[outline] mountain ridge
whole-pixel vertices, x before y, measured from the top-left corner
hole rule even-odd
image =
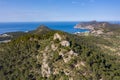
[[[61,31],[49,30],[42,31],[39,28],[37,33],[34,31],[31,33],[23,35],[11,40],[11,42],[5,43],[0,44],[0,76],[2,80],[8,80],[6,79],[14,80],[18,79],[19,80],[66,80],[113,80],[119,80],[120,71],[119,66],[120,66],[119,59],[119,55],[109,54],[109,51],[102,49],[104,47],[98,45],[104,45],[112,47],[111,46],[111,42],[110,42],[103,38],[98,36],[82,36],[66,33]]]

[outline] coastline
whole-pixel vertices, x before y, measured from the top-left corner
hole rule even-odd
[[[11,41],[12,40],[3,40],[5,41],[0,41],[0,43],[7,43]]]

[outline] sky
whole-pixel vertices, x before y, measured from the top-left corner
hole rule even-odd
[[[92,20],[105,21],[120,21],[120,0],[0,0],[0,22],[31,22],[48,21],[88,21]]]

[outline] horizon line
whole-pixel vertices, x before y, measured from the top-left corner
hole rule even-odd
[[[115,22],[120,21],[120,20],[81,20],[79,21],[0,21],[0,23],[12,23],[17,22],[15,23],[19,22],[18,23],[24,22],[22,23],[27,22],[88,22],[92,21],[103,22]]]

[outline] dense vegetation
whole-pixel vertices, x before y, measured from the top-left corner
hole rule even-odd
[[[0,79],[3,80],[67,80],[71,79],[76,80],[101,80],[99,79],[108,80],[120,80],[120,62],[119,57],[118,57],[114,55],[110,55],[101,49],[100,47],[96,46],[96,44],[100,44],[111,45],[111,43],[107,42],[106,41],[106,40],[99,37],[89,36],[78,36],[62,32],[58,31],[47,31],[46,33],[43,31],[36,34],[31,33],[18,37],[20,38],[14,39],[8,43],[1,43],[0,46]],[[43,55],[45,54],[49,60],[45,63],[48,64],[51,72],[48,77],[47,74],[43,76],[42,69],[44,56]],[[57,40],[53,40],[54,34],[57,33],[63,36],[64,37],[63,40],[67,40],[70,44],[70,46],[66,47],[60,45],[60,40],[56,39]],[[67,53],[71,50],[73,50],[76,55],[77,53],[77,57],[73,55],[71,59],[66,63],[65,61],[64,63],[63,57],[58,54],[62,51],[67,52],[63,55],[66,57],[70,57],[69,56]],[[54,43],[57,47],[57,49],[55,50],[51,50],[53,49],[49,48],[48,47],[52,45]],[[53,70],[57,69],[58,70],[58,74],[54,74],[55,71]],[[67,72],[70,74],[66,75],[66,73]],[[77,68],[76,65],[79,65]],[[47,51],[45,51],[46,49],[47,47]]]

